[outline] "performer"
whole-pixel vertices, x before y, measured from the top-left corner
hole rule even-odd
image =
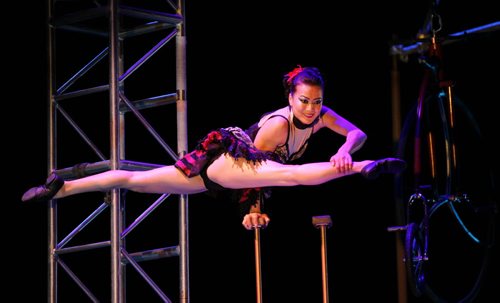
[[[112,170],[73,180],[64,180],[55,173],[50,174],[45,184],[31,188],[22,195],[22,201],[44,201],[92,191],[107,191],[114,188],[122,188],[138,192],[150,193],[192,194],[208,191],[214,193],[223,190],[233,190],[235,198],[246,211],[256,204],[260,194],[265,193],[269,195],[270,187],[279,186],[317,185],[342,177],[358,173],[369,179],[373,179],[384,173],[398,174],[407,166],[403,160],[395,158],[387,158],[376,160],[353,161],[351,154],[361,148],[367,137],[363,131],[331,109],[323,105],[324,82],[322,76],[317,68],[299,66],[284,76],[284,85],[289,105],[263,116],[260,121],[245,131],[238,127],[220,128],[212,131],[198,142],[194,150],[178,160],[175,164],[145,171]],[[320,129],[325,127],[346,137],[346,141],[331,157],[328,161],[297,165],[287,163],[302,156],[308,144],[309,138]],[[269,223],[267,216],[258,214],[245,217],[242,224],[248,229],[257,222]]]

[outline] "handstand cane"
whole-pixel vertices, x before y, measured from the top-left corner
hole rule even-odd
[[[262,303],[262,282],[261,273],[260,242],[260,233],[261,225],[259,224],[255,226],[254,227],[254,233],[255,255],[256,277],[256,285],[257,303]]]
[[[260,243],[260,231],[263,225],[258,222],[258,224],[253,226],[254,232],[254,246],[255,258],[256,280],[256,291],[257,303],[262,303],[262,285],[261,266]],[[256,208],[260,212],[262,208],[263,196],[261,193],[260,197],[257,203]]]
[[[322,269],[322,277],[323,299],[323,303],[329,303],[328,283],[327,262],[327,255],[326,232],[326,228],[331,227],[332,223],[329,215],[325,215],[323,216],[314,216],[312,220],[314,226],[320,229],[321,233],[321,247]]]

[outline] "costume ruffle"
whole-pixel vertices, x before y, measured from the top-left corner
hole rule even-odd
[[[199,175],[206,178],[206,170],[211,163],[217,159],[220,155],[227,154],[236,159],[242,158],[255,164],[259,163],[266,160],[272,160],[280,162],[279,158],[272,152],[262,151],[257,149],[250,138],[241,128],[235,127],[221,128],[212,131],[199,141],[193,151],[187,154],[176,162],[175,166],[184,173],[187,177],[191,177]],[[247,214],[251,206],[256,204],[262,193],[267,199],[271,194],[270,188],[247,188],[234,190],[231,198],[239,202],[242,214]],[[230,190],[224,188],[218,184],[204,178],[205,185],[211,195],[215,195],[222,190]]]

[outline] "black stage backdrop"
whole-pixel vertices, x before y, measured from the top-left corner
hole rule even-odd
[[[249,127],[262,113],[287,105],[281,84],[282,76],[297,65],[319,67],[326,79],[325,103],[364,130],[369,138],[363,149],[353,155],[356,160],[394,156],[397,150],[392,138],[390,41],[412,41],[423,24],[428,8],[428,1],[335,2],[313,1],[242,2],[238,1],[186,1],[187,39],[188,131],[190,148],[211,129],[229,126]],[[356,175],[319,185],[276,189],[265,206],[273,221],[261,233],[264,302],[321,302],[320,232],[310,223],[314,215],[331,215],[334,225],[327,231],[330,297],[333,302],[397,302],[397,288],[395,236],[387,231],[387,227],[397,225],[393,176],[385,176],[370,182]],[[45,302],[47,297],[47,205],[23,205],[19,199],[26,189],[43,181],[47,173],[47,81],[44,0],[29,5],[20,3],[6,12],[15,20],[5,23],[4,57],[9,71],[4,76],[4,100],[7,104],[3,121],[4,177],[4,251],[7,268],[5,296],[16,302]],[[237,207],[224,197],[216,199],[203,194],[189,196],[190,248],[190,302],[255,302],[253,234],[243,229]],[[447,45],[444,49],[448,77],[456,82],[456,91],[475,118],[487,144],[478,146],[464,137],[467,161],[472,168],[467,173],[473,189],[491,181],[490,170],[498,177],[498,165],[492,143],[497,140],[495,109],[499,100],[499,33],[494,32]],[[482,256],[448,213],[437,217],[432,223],[434,264],[430,280],[436,292],[450,302],[458,300],[471,288]],[[127,96],[132,100],[173,92],[175,88],[175,54],[171,45],[163,49],[126,81]],[[177,241],[177,201],[175,197],[163,205],[141,226],[126,238],[129,252],[175,245]],[[489,0],[458,4],[444,0],[439,7],[443,36],[500,21],[498,11]],[[58,35],[59,86],[106,46],[106,39],[71,33]],[[110,300],[110,269],[108,248],[66,256],[64,260],[104,303]],[[106,97],[104,93],[74,101],[65,108],[107,156],[109,130]],[[127,120],[127,159],[165,164],[174,163],[131,115]],[[103,197],[101,193],[89,193],[61,200],[59,204],[59,232],[62,237],[89,215]],[[99,160],[60,118],[60,167]],[[178,302],[178,258],[143,262],[144,268],[174,302]],[[406,62],[400,61],[402,120],[415,104],[421,72],[416,55],[411,55]],[[312,140],[302,162],[327,161],[342,142],[342,138],[322,130]],[[175,110],[171,105],[143,111],[145,115],[176,151]],[[498,249],[496,244],[482,288],[475,302],[498,302]],[[129,302],[157,302],[161,301],[131,267],[127,272],[127,298]],[[109,240],[109,211],[105,212],[76,238],[74,245]],[[125,39],[126,68],[158,42],[163,34]],[[85,302],[89,301],[62,270],[59,275],[60,302]],[[129,193],[127,215],[129,222],[148,206],[155,196]],[[108,78],[105,64],[76,84],[76,89],[100,84]],[[139,6],[154,9],[166,4],[162,1],[145,1]],[[57,7],[66,8],[81,5],[80,1],[59,1]],[[427,296],[416,298],[409,293],[409,302],[432,302]]]

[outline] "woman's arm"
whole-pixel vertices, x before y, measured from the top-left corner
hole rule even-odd
[[[324,106],[322,108],[326,111],[322,118],[318,128],[326,127],[337,133],[346,137],[346,141],[342,144],[336,153],[330,158],[330,162],[335,166],[338,166],[341,171],[347,171],[352,169],[352,159],[351,155],[362,147],[368,136],[363,131],[328,107]]]
[[[254,140],[254,145],[260,150],[274,152],[277,147],[285,144],[288,133],[288,121],[283,117],[277,116],[271,118],[265,122],[259,130]],[[248,230],[252,230],[256,226],[260,226],[264,228],[270,223],[270,219],[266,213],[262,213],[261,205],[261,201],[259,200],[257,205],[252,206],[249,213],[245,215],[242,221],[242,225]]]

